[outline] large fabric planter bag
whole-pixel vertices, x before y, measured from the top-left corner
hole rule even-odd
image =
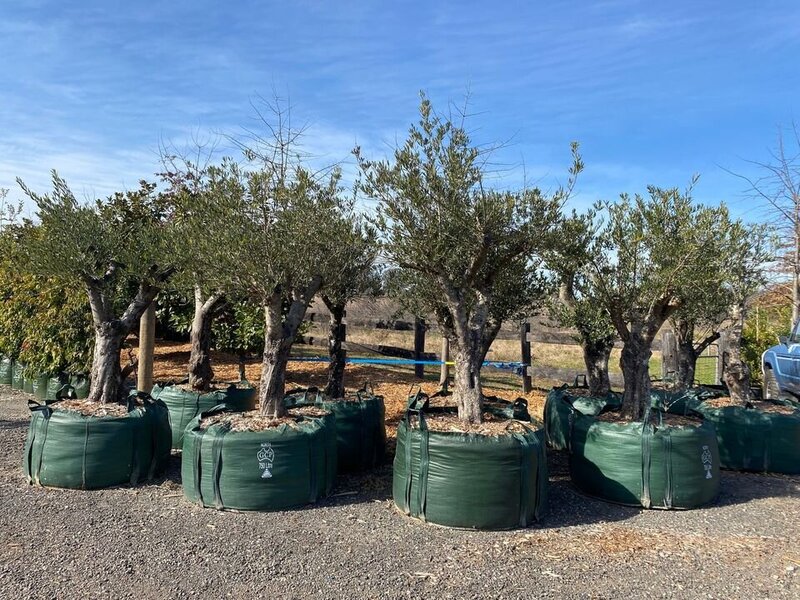
[[[181,388],[172,384],[156,384],[151,393],[153,397],[162,401],[168,408],[172,433],[172,449],[182,449],[184,431],[189,423],[200,413],[208,411],[221,404],[226,404],[231,410],[239,412],[254,410],[257,399],[256,389],[245,382],[242,387],[232,384],[226,388],[203,393]]]
[[[293,427],[285,424],[262,431],[231,431],[227,424],[216,423],[203,430],[200,425],[202,419],[227,410],[224,404],[195,417],[186,430],[184,437],[181,469],[184,494],[188,500],[201,506],[222,509],[265,511],[282,510],[316,502],[327,494],[326,432],[327,424],[324,419],[301,419]]]
[[[747,407],[739,406],[712,407],[702,403],[697,409],[707,422],[713,424],[717,437],[722,467],[727,469],[792,474],[800,474],[800,409],[790,414],[772,413],[759,410],[751,405]],[[777,401],[776,404],[790,405],[790,403]]]
[[[355,393],[353,397],[338,401],[325,400],[316,388],[292,391],[287,394],[286,406],[315,405],[333,413],[336,419],[337,461],[339,472],[354,472],[363,471],[382,464],[385,459],[386,447],[385,409],[383,397],[375,395],[371,387],[367,385]]]
[[[32,392],[37,399],[41,401],[56,399],[59,391],[67,384],[67,378],[62,375],[57,375],[53,376],[45,374],[42,374],[33,379]]]
[[[19,390],[23,390],[24,384],[24,373],[25,365],[15,360],[12,365],[12,381],[11,385],[13,389]]]
[[[718,494],[720,483],[720,462],[716,436],[713,427],[704,421],[697,426],[681,427],[656,427],[651,424],[602,422],[594,417],[576,414],[571,435],[570,472],[573,483],[582,491],[588,495],[615,503],[648,508],[683,509],[695,508],[713,501]]]
[[[0,357],[0,384],[5,385],[12,385],[12,378],[13,362],[10,358],[6,357]]]
[[[408,414],[398,427],[393,479],[393,497],[395,505],[405,514],[428,522],[451,527],[492,530],[510,529],[528,526],[542,517],[546,503],[547,483],[547,468],[543,432],[517,421],[521,432],[493,436],[465,433],[431,431],[427,427],[423,410],[417,412],[416,424]]]
[[[29,483],[44,486],[79,489],[95,489],[124,484],[135,484],[153,477],[163,471],[169,457],[169,431],[167,410],[164,404],[146,397],[141,406],[130,405],[128,414],[122,417],[106,416],[86,416],[74,411],[58,410],[58,403],[41,404],[31,400],[29,404],[32,416],[23,459],[23,468]]]
[[[324,496],[330,494],[335,483],[338,470],[338,451],[337,430],[338,426],[337,419],[334,413],[320,407],[314,406],[313,408],[323,414],[310,413],[303,410],[303,407],[297,407],[289,412],[290,416],[302,416],[302,418],[310,420],[317,419],[321,421],[324,427],[325,463],[325,476],[323,482],[320,484],[325,491]]]
[[[80,399],[88,398],[90,386],[89,376],[85,374],[74,374],[69,376],[69,384],[71,387],[75,398]]]
[[[589,397],[582,395],[571,394],[567,385],[552,389],[548,394],[545,402],[544,413],[545,439],[550,447],[557,450],[569,449],[573,414],[576,411],[584,415],[595,416],[605,411],[617,409],[622,405],[620,395],[611,393],[604,398]]]
[[[29,394],[34,394],[34,384],[35,378],[30,376],[23,376],[23,384],[22,391]]]
[[[715,388],[704,386],[700,386],[681,391],[673,391],[661,389],[651,389],[651,407],[668,413],[680,415],[689,415],[704,401],[712,398],[716,398],[726,394],[722,388]]]

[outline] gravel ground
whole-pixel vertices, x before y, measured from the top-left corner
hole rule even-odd
[[[333,497],[313,507],[282,513],[219,512],[191,505],[182,498],[177,454],[166,478],[152,484],[88,492],[37,488],[26,485],[20,467],[28,420],[24,395],[1,388],[0,403],[0,598],[242,598],[276,596],[287,598],[608,598],[627,597],[726,598],[800,598],[800,477],[750,475],[725,472],[720,499],[708,509],[679,512],[647,511],[613,505],[583,497],[570,485],[563,453],[551,453],[550,508],[542,525],[525,530],[489,533],[453,530],[428,525],[396,513],[390,499],[391,470],[387,467],[371,475],[341,479]]]

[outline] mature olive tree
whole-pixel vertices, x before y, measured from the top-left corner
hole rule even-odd
[[[183,156],[162,153],[162,162],[165,168],[160,177],[169,185],[165,195],[168,199],[175,223],[175,236],[179,243],[175,245],[177,270],[171,286],[192,296],[194,307],[189,333],[191,350],[188,367],[188,383],[194,390],[203,391],[210,389],[214,376],[211,358],[212,323],[215,317],[225,307],[230,278],[218,269],[228,250],[209,228],[203,206],[213,205],[227,194],[238,194],[239,186],[233,164],[228,158],[219,165],[201,164]],[[218,223],[215,227],[223,227],[225,223]]]
[[[420,108],[420,122],[411,127],[406,142],[396,149],[392,161],[371,161],[355,150],[363,178],[363,191],[379,202],[375,221],[389,259],[406,275],[395,279],[406,282],[406,289],[419,293],[419,299],[436,318],[441,329],[455,350],[454,394],[460,420],[476,423],[483,419],[483,399],[480,376],[483,360],[503,321],[531,304],[532,290],[544,281],[535,267],[542,252],[548,245],[561,218],[561,208],[582,165],[575,144],[569,185],[549,195],[538,189],[529,189],[519,192],[491,190],[485,186],[484,155],[473,145],[464,127],[436,114],[424,96]]]
[[[751,399],[751,376],[748,364],[743,354],[743,333],[749,306],[755,295],[766,283],[766,264],[774,258],[775,241],[769,228],[764,225],[747,225],[738,220],[730,224],[722,241],[723,249],[721,254],[725,276],[725,287],[730,304],[727,351],[724,360],[725,367],[723,377],[733,400],[744,404]]]
[[[225,193],[217,196],[202,196],[198,201],[209,232],[226,251],[215,265],[216,271],[229,278],[230,286],[247,294],[262,306],[265,320],[262,370],[259,400],[262,414],[278,417],[285,415],[284,397],[286,372],[290,352],[311,300],[319,293],[327,279],[341,267],[345,250],[338,238],[344,213],[348,207],[341,194],[339,170],[318,174],[295,161],[289,144],[282,144],[292,133],[276,125],[275,154],[263,150],[245,155],[258,167],[245,173],[233,164],[226,174]]]
[[[143,181],[138,189],[115,194],[106,200],[90,204],[79,203],[63,179],[53,172],[53,192],[42,195],[34,192],[19,181],[23,191],[36,203],[41,235],[27,237],[24,245],[25,267],[35,274],[51,278],[65,286],[82,286],[86,291],[91,309],[95,337],[90,379],[89,400],[102,403],[122,401],[124,372],[120,365],[120,351],[127,336],[138,323],[140,317],[172,273],[169,224],[164,221],[163,204],[155,190],[155,185]]]
[[[623,415],[634,420],[642,419],[650,400],[649,362],[652,352],[652,343],[662,326],[681,306],[688,290],[699,285],[709,261],[713,260],[719,248],[718,242],[725,214],[722,209],[703,207],[693,202],[690,189],[684,192],[677,189],[664,189],[650,186],[647,197],[622,195],[619,202],[598,204],[597,210],[606,212],[606,220],[599,231],[592,249],[592,280],[598,296],[623,342],[620,362],[624,378]]]
[[[340,398],[344,395],[344,375],[346,354],[343,348],[342,332],[346,305],[356,298],[373,295],[379,291],[380,285],[379,273],[376,266],[378,250],[375,230],[359,216],[351,214],[339,222],[340,230],[337,239],[342,246],[341,263],[335,271],[330,274],[321,295],[322,299],[330,314],[328,343],[328,349],[330,361],[327,376],[327,382],[324,392],[327,397]]]
[[[590,211],[583,215],[574,214],[564,221],[554,246],[546,255],[547,267],[557,274],[559,281],[559,292],[556,301],[550,303],[550,314],[560,326],[575,329],[581,346],[590,390],[593,396],[603,397],[610,392],[609,367],[610,356],[618,336],[606,310],[598,299],[593,280],[588,270],[592,241],[595,231],[593,224],[594,213]]]

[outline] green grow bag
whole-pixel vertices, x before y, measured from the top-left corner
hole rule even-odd
[[[791,414],[766,413],[755,408],[749,403],[747,407],[729,406],[716,408],[701,404],[696,411],[715,427],[718,443],[722,468],[761,472],[765,471],[789,474],[800,474],[800,409]],[[784,405],[790,404],[785,402],[775,402]]]
[[[287,406],[315,405],[332,412],[336,418],[337,459],[339,472],[355,472],[367,470],[383,463],[385,459],[386,445],[385,410],[384,400],[382,396],[376,396],[370,385],[366,385],[345,400],[335,401],[325,400],[316,388],[305,390],[296,390],[289,392],[286,398]]]
[[[594,416],[598,415],[605,411],[618,409],[621,405],[621,397],[617,394],[611,393],[604,398],[596,398],[570,394],[570,388],[566,385],[553,389],[548,393],[545,404],[544,411],[545,439],[550,447],[557,450],[569,449],[570,443],[570,433],[572,425],[573,415],[575,411],[585,415]]]
[[[546,501],[548,475],[543,431],[525,426],[525,432],[498,436],[431,431],[427,428],[423,410],[419,410],[416,427],[408,414],[398,427],[393,480],[393,501],[403,513],[429,522],[452,527],[493,530],[510,529],[528,526],[542,517]]]
[[[588,495],[620,504],[649,508],[682,509],[696,508],[714,500],[718,494],[720,483],[720,462],[716,436],[713,427],[705,421],[697,427],[656,427],[651,424],[602,422],[593,417],[576,414],[572,431],[572,444],[570,456],[570,472],[573,483],[582,491]]]
[[[73,374],[69,376],[69,384],[73,389],[74,396],[78,399],[83,399],[88,398],[90,386],[89,376],[86,374]]]
[[[243,382],[244,386],[239,388],[236,384],[230,384],[227,388],[203,393],[182,389],[173,384],[156,384],[151,393],[153,397],[164,402],[168,409],[172,434],[172,449],[182,449],[184,431],[189,423],[200,413],[207,411],[221,404],[226,404],[231,410],[239,412],[253,410],[256,405],[256,389],[251,386],[247,382]]]
[[[312,415],[302,415],[303,419],[313,420],[316,419],[321,420],[324,427],[323,433],[324,437],[325,453],[325,478],[322,484],[326,496],[332,491],[338,470],[338,445],[337,436],[338,424],[336,415],[331,411],[327,411],[324,415],[320,416]]]
[[[326,430],[329,425],[322,419],[299,419],[295,428],[285,424],[265,431],[231,431],[227,425],[215,424],[205,429],[200,428],[200,419],[227,410],[226,406],[219,406],[197,416],[185,430],[181,469],[184,493],[187,499],[204,507],[245,510],[266,511],[281,510],[316,502],[327,494]]]
[[[12,381],[11,385],[13,389],[19,390],[23,390],[24,386],[24,374],[25,365],[16,361],[12,362]]]
[[[32,380],[32,392],[37,399],[41,401],[48,400],[55,400],[59,391],[67,384],[67,378],[62,375],[51,376],[46,374],[42,374]]]
[[[29,483],[43,486],[78,489],[95,489],[128,483],[134,484],[153,477],[163,471],[169,457],[169,430],[167,410],[163,403],[144,397],[142,406],[129,405],[129,412],[125,417],[85,416],[75,412],[58,410],[57,403],[40,404],[32,400],[28,402],[32,416],[23,459],[23,468]]]
[[[35,378],[33,377],[23,376],[23,384],[22,391],[29,394],[34,394],[34,384]]]
[[[680,415],[690,415],[704,400],[721,397],[727,393],[720,389],[700,386],[681,391],[672,391],[660,389],[651,389],[651,407],[668,413]]]
[[[0,384],[5,385],[12,385],[12,379],[13,361],[9,358],[4,356],[0,358]]]

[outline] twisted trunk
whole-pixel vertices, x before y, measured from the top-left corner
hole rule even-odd
[[[324,391],[325,395],[331,398],[342,398],[344,394],[344,374],[346,362],[346,352],[343,346],[344,338],[344,327],[343,323],[345,311],[345,304],[335,304],[327,299],[323,299],[330,312],[329,331],[328,337],[329,341],[328,348],[330,361],[327,372],[327,383]]]
[[[646,409],[650,402],[650,390],[649,361],[652,354],[652,341],[635,331],[629,334],[624,342],[620,360],[620,364],[624,379],[624,392],[621,412],[623,416],[634,421],[639,421],[643,419]]]
[[[200,288],[195,288],[195,303],[194,316],[190,332],[191,351],[189,360],[188,371],[189,384],[194,390],[205,391],[209,389],[214,377],[210,354],[211,328],[215,311],[221,306],[223,299],[221,295],[214,295],[204,299]]]
[[[610,356],[614,346],[614,340],[608,340],[591,342],[583,338],[581,344],[586,371],[591,395],[597,397],[605,397],[611,390],[611,386],[609,378],[609,364]]]
[[[142,315],[158,293],[158,288],[148,285],[140,285],[136,295],[131,301],[120,318],[115,318],[111,311],[111,303],[102,291],[100,281],[87,279],[85,283],[92,312],[95,335],[95,343],[90,376],[90,388],[87,400],[100,403],[123,402],[123,372],[120,365],[120,354],[123,344],[133,327],[137,325]]]
[[[289,308],[285,316],[282,309],[284,298],[279,288],[265,301],[265,339],[259,397],[261,415],[278,418],[286,415],[286,408],[284,402],[286,374],[288,361],[292,346],[309,304],[322,285],[322,278],[317,276],[311,279],[304,289],[292,291]]]
[[[723,360],[725,365],[724,380],[729,390],[731,399],[736,402],[743,404],[751,400],[752,398],[750,369],[742,355],[742,335],[746,313],[745,306],[738,305],[733,308],[731,316],[732,323],[728,330],[728,344]]]
[[[457,403],[459,419],[472,423],[480,423],[482,419],[482,410],[483,402],[482,387],[480,377],[480,370],[483,362],[480,350],[475,343],[471,348],[467,340],[459,340],[458,346],[455,356],[454,381],[454,396]]]

